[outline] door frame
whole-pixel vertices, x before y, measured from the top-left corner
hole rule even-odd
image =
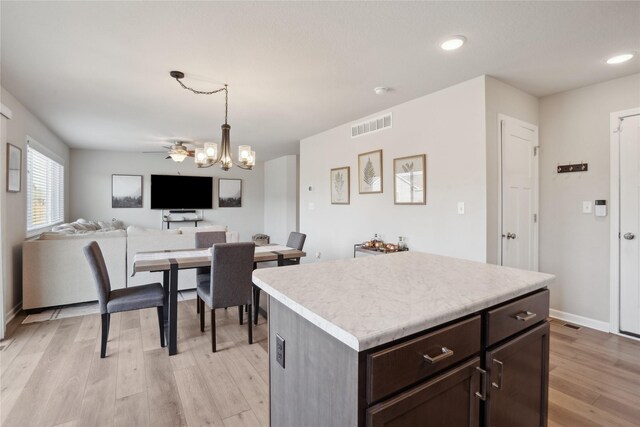
[[[620,153],[618,129],[621,118],[640,115],[640,107],[610,113],[610,201],[609,205],[610,229],[610,309],[609,332],[631,338],[635,338],[620,332],[620,236]]]
[[[537,140],[534,144],[538,153],[534,155],[533,176],[534,185],[533,192],[533,209],[537,217],[533,227],[533,271],[539,271],[539,225],[540,221],[539,210],[539,176],[540,146],[539,127],[535,125],[498,112],[497,118],[498,134],[498,216],[498,240],[499,240],[497,257],[498,265],[503,266],[503,261],[502,257],[503,251],[503,223],[502,219],[503,207],[503,184],[502,173],[503,131],[502,122],[507,120],[527,128],[535,129]]]

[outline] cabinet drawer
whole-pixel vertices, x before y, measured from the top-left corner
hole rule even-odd
[[[426,425],[441,426],[454,426],[477,427],[480,421],[479,412],[479,399],[478,394],[482,392],[481,382],[484,378],[480,373],[480,359],[477,357],[464,364],[396,396],[366,410],[366,427],[422,426]]]
[[[373,403],[407,386],[411,385],[479,352],[481,348],[481,320],[479,315],[454,324],[398,345],[370,354],[367,361],[367,400],[369,404]]]
[[[549,290],[544,290],[527,297],[522,298],[487,312],[487,346],[490,346],[537,323],[546,319],[549,314]]]

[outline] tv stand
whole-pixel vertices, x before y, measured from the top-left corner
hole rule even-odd
[[[169,210],[167,214],[164,209],[162,212],[162,224],[161,229],[164,229],[164,224],[167,223],[167,229],[171,229],[170,228],[171,223],[178,223],[191,222],[195,223],[195,227],[197,227],[199,222],[205,221],[204,220],[203,210],[183,210]],[[181,214],[188,214],[188,216],[184,216]]]

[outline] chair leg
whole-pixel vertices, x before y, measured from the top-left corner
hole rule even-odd
[[[161,347],[165,347],[165,343],[164,324],[164,307],[162,306],[157,306],[157,311],[159,326],[160,339]]]
[[[259,308],[260,294],[260,288],[254,286],[254,324],[257,325],[258,323]]]
[[[239,324],[242,325],[243,323],[243,309],[244,309],[243,305],[239,305],[241,306],[238,306],[239,312]],[[250,314],[249,317],[250,319]]]
[[[101,337],[101,358],[106,358],[106,349],[109,332],[110,314],[106,313],[101,315],[102,336]]]
[[[200,313],[200,301],[201,301],[199,296],[197,294],[196,300],[196,304],[197,314]]]
[[[212,348],[212,352],[216,352],[216,342],[215,321],[215,309],[211,309],[211,334]]]
[[[204,301],[200,299],[199,306],[200,324],[200,328],[201,332],[204,332],[205,328],[205,318]]]
[[[253,329],[253,325],[251,319],[249,319],[248,324],[248,343],[251,344],[252,344],[253,338],[252,333],[253,335],[252,327]],[[249,304],[249,311],[251,314],[251,304]]]

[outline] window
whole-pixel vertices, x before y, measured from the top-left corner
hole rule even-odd
[[[32,231],[53,225],[62,222],[64,218],[64,166],[41,152],[36,149],[37,145],[28,140],[27,151],[27,231]]]

